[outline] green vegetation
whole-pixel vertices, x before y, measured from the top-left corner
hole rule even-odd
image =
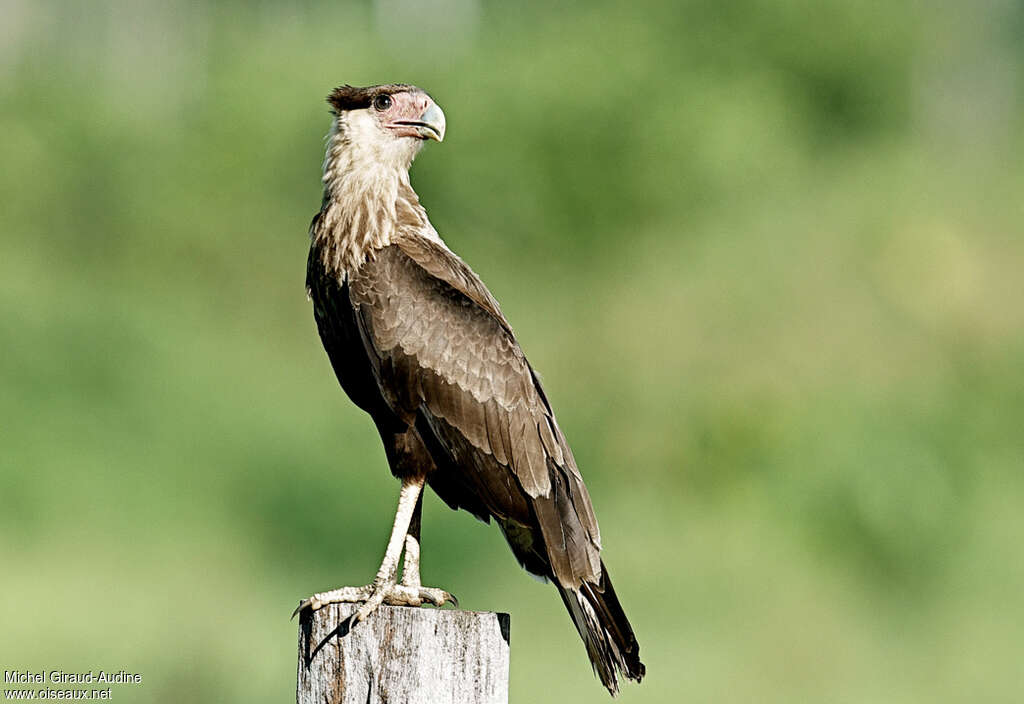
[[[287,702],[294,687],[294,603],[312,591],[369,581],[381,555],[397,493],[370,422],[348,402],[332,377],[303,294],[307,223],[318,205],[327,91],[338,83],[412,82],[430,91],[448,114],[448,140],[427,146],[412,178],[440,233],[489,283],[541,373],[596,501],[610,569],[639,636],[650,678],[620,696],[626,702],[987,702],[1024,700],[1024,599],[1024,325],[1023,12],[1019,3],[946,3],[941,10],[899,2],[715,2],[577,3],[552,12],[543,4],[447,2],[468,12],[414,10],[414,30],[382,0],[376,9],[325,2],[198,4],[112,1],[104,3],[8,2],[0,40],[0,592],[0,658],[5,668],[130,670],[144,683],[115,689],[115,699],[162,702]],[[424,580],[456,592],[465,607],[513,613],[513,702],[592,702],[605,700],[556,593],[523,575],[495,531],[429,498],[424,522]]]

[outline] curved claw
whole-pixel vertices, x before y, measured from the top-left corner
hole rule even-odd
[[[450,601],[454,607],[458,608],[458,599],[452,594],[442,589],[425,587],[418,588],[418,595],[421,601],[439,607],[443,606]]]
[[[338,632],[342,635],[346,635],[363,619],[359,617],[359,610],[356,610],[341,622],[338,627]]]
[[[308,608],[312,609],[313,600],[310,598],[302,600],[292,613],[290,619],[290,620],[294,620],[295,616],[305,609]]]

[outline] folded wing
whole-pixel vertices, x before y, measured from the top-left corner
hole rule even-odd
[[[362,337],[382,393],[395,414],[418,427],[442,472],[459,475],[440,477],[434,488],[450,503],[458,501],[459,492],[476,494],[468,504],[482,505],[498,520],[523,565],[536,573],[548,563],[547,577],[554,577],[562,587],[575,588],[586,582],[601,581],[600,536],[590,499],[568,446],[539,383],[498,306],[477,276],[455,255],[440,244],[424,238],[408,236],[378,251],[349,279],[350,293]]]

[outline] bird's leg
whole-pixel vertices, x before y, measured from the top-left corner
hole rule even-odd
[[[402,571],[401,587],[410,589],[418,593],[421,600],[440,606],[450,600],[454,606],[458,607],[458,601],[455,596],[441,589],[422,586],[419,569],[420,557],[420,540],[422,505],[422,493],[414,511],[406,537]]]
[[[364,587],[344,587],[330,591],[316,594],[301,602],[293,614],[307,608],[316,610],[330,603],[344,603],[365,602],[350,618],[352,626],[366,618],[382,604],[418,606],[426,601],[440,606],[449,601],[456,603],[454,597],[443,590],[423,587],[419,584],[418,564],[419,550],[418,538],[421,495],[424,478],[403,480],[403,482],[393,528],[384,557],[373,583]],[[398,562],[410,532],[410,525],[415,515],[416,521],[416,534],[413,563],[415,567],[409,576],[415,575],[415,583],[396,584]]]
[[[421,584],[419,568],[420,550],[420,540],[422,505],[422,492],[417,501],[415,508],[405,540],[405,547],[401,582],[403,586],[419,588]]]
[[[330,591],[316,594],[301,602],[295,613],[306,608],[316,610],[330,603],[342,603],[365,602],[367,607],[374,601],[371,611],[377,607],[381,601],[375,598],[383,592],[379,587],[394,583],[398,563],[412,516],[419,499],[424,481],[423,479],[403,480],[392,531],[385,554],[373,583],[362,587],[343,587]]]

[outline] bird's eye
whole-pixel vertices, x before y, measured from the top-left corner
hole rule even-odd
[[[373,102],[373,106],[379,111],[385,111],[391,107],[392,103],[391,96],[384,94],[376,96]]]

